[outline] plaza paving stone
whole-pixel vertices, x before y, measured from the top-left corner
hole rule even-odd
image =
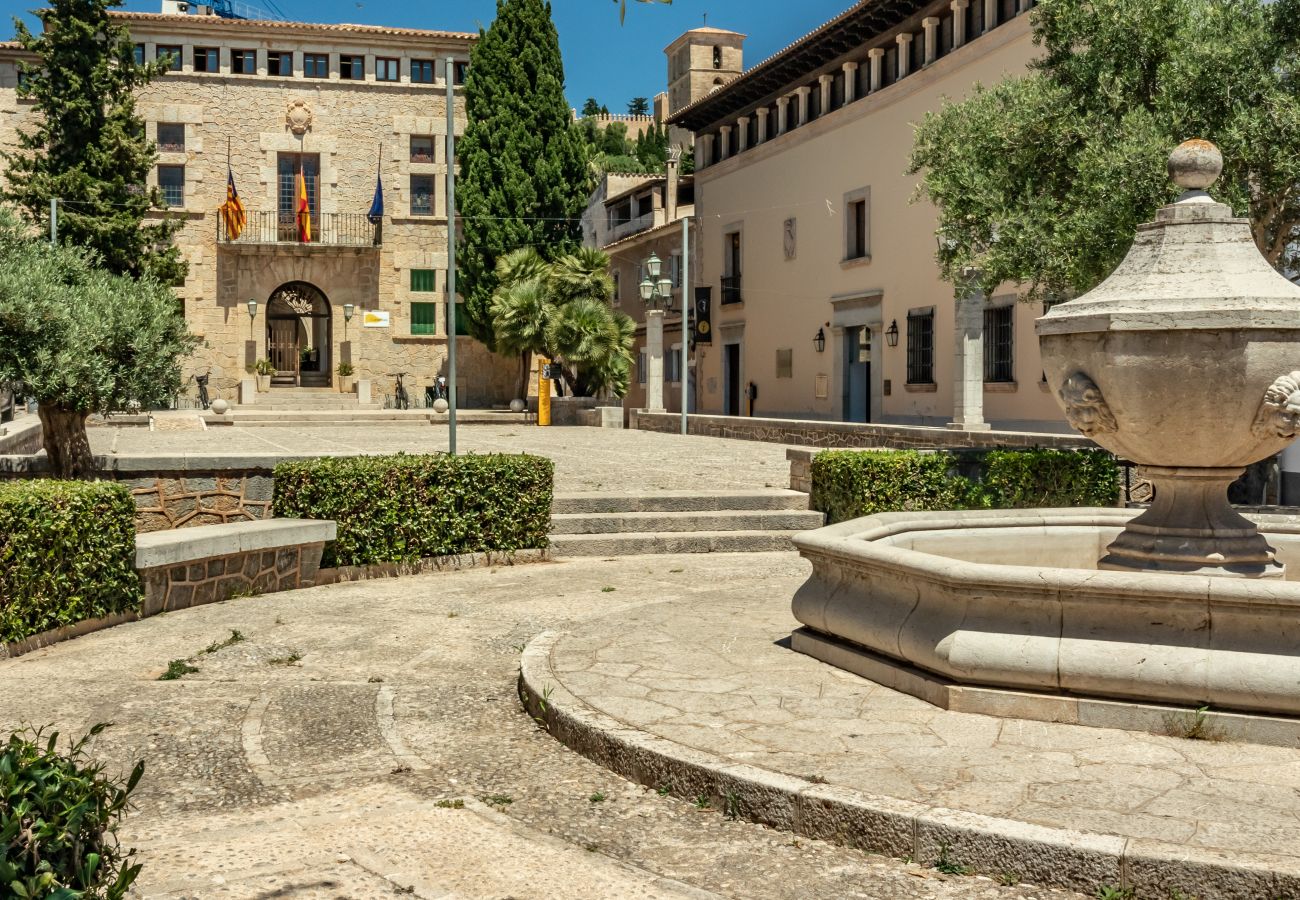
[[[523,425],[467,425],[457,429],[459,452],[524,452],[548,456],[556,462],[556,492],[640,493],[662,490],[744,490],[789,487],[789,468],[783,445],[717,438],[583,427],[542,427]],[[202,431],[154,431],[141,427],[99,427],[88,430],[93,451],[123,455],[242,454],[335,454],[415,452],[435,452],[447,449],[448,433],[445,425],[383,423],[368,425],[221,426]]]
[[[987,747],[998,726],[940,727],[918,709],[876,734],[850,735],[875,694],[825,670],[809,695],[808,662],[785,652],[769,677],[790,682],[766,699],[747,684],[753,634],[776,635],[780,607],[808,570],[794,553],[570,561],[331,585],[198,607],[99,632],[0,663],[0,724],[50,723],[70,735],[101,721],[115,722],[92,746],[96,755],[120,772],[141,757],[147,769],[121,838],[142,851],[141,896],[173,898],[362,898],[399,896],[481,898],[775,898],[781,900],[1075,897],[1034,886],[1003,887],[984,877],[944,876],[930,867],[846,849],[739,821],[628,782],[565,748],[524,714],[515,691],[521,647],[547,629],[586,631],[594,642],[586,669],[616,696],[638,699],[685,739],[706,744],[709,733],[748,734],[746,748],[782,745],[771,730],[816,713],[827,716],[827,737],[799,736],[779,752],[822,765],[812,748],[823,742],[843,756],[849,747],[903,787],[915,771],[928,771],[934,790],[955,790],[944,747]],[[1038,762],[1034,782],[1045,786],[1137,777],[1150,756],[1128,743],[1113,751],[1083,735],[1060,741],[1050,729],[1031,725],[1017,746]],[[667,599],[707,614],[703,627],[661,618]],[[658,661],[653,665],[622,662],[642,629]],[[200,671],[176,681],[156,680],[170,659],[191,658]],[[1255,751],[1230,748],[1219,762],[1223,772],[1256,764]],[[247,639],[207,654],[201,651],[235,629]],[[1007,768],[1005,780],[1025,782],[1006,753],[987,761]],[[1286,804],[1279,787],[1250,794],[1262,803]],[[1198,770],[1173,743],[1162,759]],[[1051,795],[1036,801],[1054,809],[1072,797]],[[1273,750],[1273,764],[1285,771],[1292,756]],[[1206,779],[1205,804],[1224,794]],[[698,665],[685,668],[668,643]]]

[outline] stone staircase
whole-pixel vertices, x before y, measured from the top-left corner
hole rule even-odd
[[[233,406],[235,410],[248,412],[301,411],[341,411],[378,410],[382,408],[382,396],[375,396],[370,404],[359,404],[356,393],[341,393],[329,388],[285,387],[273,386],[269,392],[259,393],[254,404]]]
[[[798,532],[821,527],[823,514],[808,510],[808,495],[797,491],[769,490],[736,492],[662,492],[640,495],[614,495],[602,493],[556,494],[552,507],[551,553],[558,557],[720,552],[751,552],[792,549],[791,537]]]

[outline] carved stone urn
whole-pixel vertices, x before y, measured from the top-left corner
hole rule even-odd
[[[1222,171],[1222,156],[1213,144],[1195,139],[1179,146],[1168,159],[1169,175],[1186,192],[1174,203],[1158,210],[1155,221],[1142,225],[1124,261],[1101,285],[1079,298],[1056,305],[1036,322],[1047,380],[1072,426],[1109,450],[1140,465],[1155,487],[1154,502],[1111,543],[1099,564],[1102,569],[1201,573],[1253,577],[1282,577],[1282,566],[1256,526],[1229,506],[1226,488],[1252,463],[1277,453],[1295,437],[1300,419],[1300,289],[1273,269],[1255,247],[1249,223],[1205,193]]]

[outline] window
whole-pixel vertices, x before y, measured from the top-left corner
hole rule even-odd
[[[183,124],[171,123],[157,123],[157,144],[160,152],[185,152],[185,129]]]
[[[865,196],[846,201],[846,243],[844,259],[849,260],[866,258],[869,253],[869,232],[868,201]]]
[[[217,48],[203,48],[195,47],[194,53],[193,71],[200,72],[216,73],[220,71],[219,58],[219,52]]]
[[[434,138],[430,136],[412,136],[410,140],[410,161],[418,163],[435,163],[435,155]]]
[[[410,216],[434,216],[435,179],[433,175],[410,175]]]
[[[305,182],[309,210],[312,215],[314,233],[319,234],[319,178],[320,166],[318,154],[279,153],[277,163],[278,241],[297,241],[297,176],[301,170]]]
[[[435,68],[433,60],[411,60],[411,81],[414,83],[421,83],[432,84],[435,80],[434,74]]]
[[[664,377],[666,383],[678,384],[681,380],[680,374],[681,368],[681,345],[678,343],[669,348],[664,357]]]
[[[675,289],[681,287],[681,280],[682,258],[679,251],[674,251],[670,258],[670,276],[672,287]]]
[[[133,48],[133,53],[134,61],[137,66],[142,66],[145,61],[145,44],[135,44]]]
[[[390,58],[376,58],[375,65],[375,76],[377,81],[382,81],[395,82],[399,81],[399,60]]]
[[[231,73],[236,74],[246,74],[253,75],[257,74],[257,59],[255,50],[231,50]]]
[[[467,61],[456,61],[453,65],[453,84],[458,85],[463,85],[466,79],[469,65]]]
[[[792,378],[792,360],[793,350],[790,348],[776,349],[776,378]]]
[[[410,272],[410,290],[413,292],[432,292],[436,291],[436,272],[432,269],[412,269]]]
[[[1014,362],[1013,351],[1014,329],[1014,305],[1007,305],[984,309],[984,382],[1014,383]]]
[[[724,235],[724,262],[722,282],[721,303],[726,304],[742,302],[741,287],[741,266],[742,252],[741,235],[739,231],[734,231]]]
[[[324,54],[304,53],[304,68],[303,73],[304,77],[313,78],[327,78],[329,73],[328,55]]]
[[[436,324],[437,303],[427,302],[412,302],[410,306],[410,333],[414,335],[433,335],[437,333]]]
[[[158,170],[158,181],[163,197],[165,205],[169,207],[184,207],[184,175],[185,169],[183,165],[159,165]]]
[[[722,48],[719,46],[713,46],[712,51],[712,63],[714,69],[720,69],[722,66]]]
[[[180,71],[182,68],[182,47],[174,45],[168,46],[160,45],[156,47],[155,56],[156,60],[169,62],[171,71]]]
[[[364,56],[354,55],[340,55],[339,74],[340,79],[349,80],[364,80],[365,74]]]
[[[930,309],[909,311],[907,319],[907,364],[906,379],[908,384],[934,384],[933,362],[934,350],[934,311]]]
[[[273,76],[290,76],[294,75],[292,52],[270,51],[267,57],[267,74]]]

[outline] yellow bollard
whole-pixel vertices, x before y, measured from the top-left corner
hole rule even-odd
[[[546,369],[550,361],[544,357],[538,356],[538,409],[537,426],[551,426],[551,380],[546,377]]]

